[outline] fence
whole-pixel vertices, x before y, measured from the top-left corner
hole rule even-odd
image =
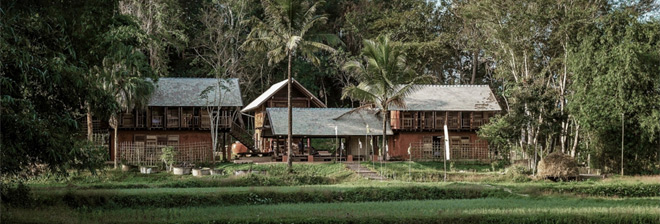
[[[451,144],[450,147],[450,160],[489,160],[494,156],[489,152],[488,144],[484,141],[478,141],[469,143]],[[417,161],[440,161],[444,160],[445,154],[445,143],[441,141],[425,142],[421,141],[419,142],[415,142],[411,144],[411,159]]]
[[[211,143],[207,142],[200,142],[181,144],[153,145],[144,145],[144,143],[138,142],[124,142],[120,143],[119,152],[119,159],[124,163],[132,165],[157,166],[163,163],[160,158],[162,153],[162,148],[169,146],[173,147],[176,153],[175,160],[177,164],[186,163],[186,164],[205,163],[213,161],[213,155]]]

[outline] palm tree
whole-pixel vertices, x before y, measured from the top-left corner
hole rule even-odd
[[[147,79],[154,76],[150,67],[146,56],[134,47],[118,44],[116,47],[116,51],[104,58],[102,64],[102,68],[96,68],[99,82],[102,88],[108,92],[114,100],[117,106],[110,116],[110,125],[114,130],[114,168],[117,169],[118,133],[119,118],[118,116],[121,111],[130,111],[136,108],[144,108],[147,104],[151,94],[155,88],[151,80]]]
[[[386,126],[389,121],[388,110],[391,105],[405,107],[404,98],[408,95],[416,90],[416,84],[428,82],[433,77],[425,75],[419,76],[411,69],[406,65],[405,54],[401,49],[394,47],[388,36],[379,36],[376,41],[368,40],[363,41],[364,46],[361,53],[364,60],[364,65],[358,61],[350,61],[344,64],[343,69],[356,74],[360,82],[357,86],[353,85],[349,85],[343,89],[342,99],[349,97],[354,100],[357,100],[378,108],[382,116],[382,145],[379,152],[382,157],[386,142]]]
[[[331,44],[338,43],[339,39],[335,35],[329,34],[309,34],[310,29],[319,23],[326,23],[327,17],[323,15],[317,15],[316,10],[324,1],[316,1],[312,6],[308,1],[298,0],[273,0],[269,1],[263,1],[265,12],[265,16],[264,21],[258,21],[258,25],[251,31],[243,46],[258,50],[266,50],[270,65],[278,63],[288,57],[288,65],[287,69],[288,81],[288,136],[287,138],[288,156],[292,155],[292,115],[291,92],[292,87],[291,69],[293,56],[301,56],[316,65],[320,63],[319,58],[314,54],[322,50],[330,52],[336,52],[333,48],[320,42],[322,39]],[[292,161],[289,157],[288,162],[289,173],[292,171]]]

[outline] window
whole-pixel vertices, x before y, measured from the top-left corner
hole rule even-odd
[[[158,135],[157,138],[157,145],[159,146],[163,146],[167,145],[167,141],[168,141],[167,135]]]
[[[146,138],[146,145],[148,146],[155,147],[157,144],[157,136],[153,135],[147,135]]]
[[[178,146],[179,144],[179,135],[169,135],[167,141],[167,145],[170,146]]]

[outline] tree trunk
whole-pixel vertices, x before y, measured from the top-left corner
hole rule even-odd
[[[571,151],[571,157],[575,158],[576,154],[577,147],[579,138],[579,130],[580,126],[581,125],[577,124],[575,133],[573,145]]]
[[[292,151],[292,104],[291,100],[292,100],[291,96],[292,90],[292,82],[291,73],[292,53],[289,49],[288,54],[288,85],[287,96],[288,122],[287,145],[288,150],[287,155],[287,165],[289,173],[293,172],[292,167],[292,157],[291,159]]]
[[[381,149],[380,147],[379,153],[381,157],[381,160],[385,160],[386,159],[385,150],[387,142],[386,139],[386,127],[388,115],[388,111],[387,108],[384,108],[383,111],[383,117],[382,142]]]
[[[472,73],[472,75],[470,84],[473,85],[475,82],[478,65],[478,52],[480,51],[476,50],[478,51],[473,52]]]
[[[118,167],[118,152],[119,148],[118,143],[118,121],[116,117],[115,118],[111,118],[111,126],[113,126],[114,132],[114,169],[117,169]],[[114,116],[116,116],[115,114]]]
[[[93,124],[91,108],[91,107],[88,101],[87,104],[87,131],[88,139],[90,142],[93,141]]]

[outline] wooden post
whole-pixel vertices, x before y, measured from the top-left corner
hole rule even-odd
[[[470,129],[473,129],[474,117],[474,112],[470,112]]]
[[[624,113],[622,113],[622,127],[621,144],[621,174],[623,177],[624,173],[624,140],[625,126],[624,122],[625,116],[624,118]]]
[[[230,150],[227,149],[227,141],[226,137],[227,133],[225,132],[223,132],[223,138],[222,153],[223,157],[224,157],[222,161],[225,162],[229,161],[231,154]]]

